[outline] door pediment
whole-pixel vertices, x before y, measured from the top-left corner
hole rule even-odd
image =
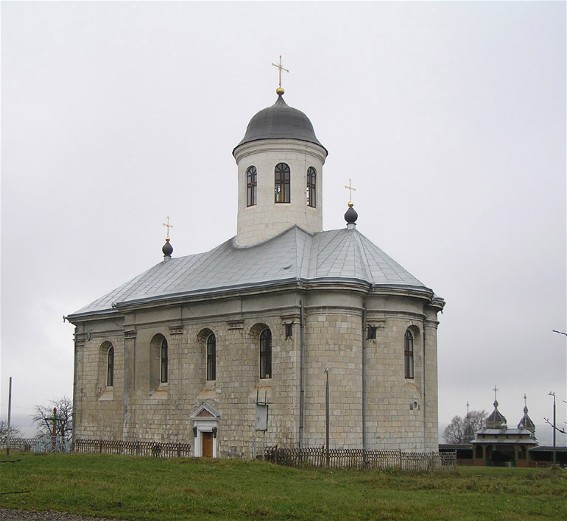
[[[211,405],[205,402],[201,402],[192,410],[190,415],[190,419],[195,420],[219,420],[221,415],[218,410]]]

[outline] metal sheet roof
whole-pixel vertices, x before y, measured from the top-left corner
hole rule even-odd
[[[522,445],[531,444],[537,444],[537,440],[529,437],[506,438],[498,437],[491,438],[482,438],[476,439],[471,441],[471,444],[492,444],[496,445],[515,444],[524,444]]]
[[[118,288],[72,314],[68,318],[107,311],[116,306],[185,296],[214,294],[223,291],[268,286],[289,281],[359,281],[376,287],[380,286],[427,291],[433,296],[433,292],[355,229],[342,229],[310,234],[295,225],[286,231],[262,243],[249,247],[238,247],[233,237],[208,252],[171,259],[161,262]]]
[[[533,434],[529,430],[525,429],[516,429],[510,428],[496,429],[486,428],[477,432],[477,435],[486,435],[495,436],[510,435],[519,436],[521,435],[530,436]]]
[[[301,111],[287,105],[282,96],[278,96],[278,98],[273,105],[262,110],[252,117],[247,127],[245,135],[235,149],[242,145],[253,141],[269,139],[295,139],[310,142],[318,145],[324,148],[317,138],[312,124],[308,117]]]

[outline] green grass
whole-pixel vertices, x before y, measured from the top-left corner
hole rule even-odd
[[[542,519],[567,520],[567,471],[558,469],[468,468],[434,474],[387,471],[347,471],[286,468],[259,461],[139,458],[97,455],[22,454],[10,457],[21,461],[0,464],[0,508],[31,510],[52,510],[99,517],[112,517],[128,520],[235,520],[254,519],[277,520],[388,520],[530,521]]]

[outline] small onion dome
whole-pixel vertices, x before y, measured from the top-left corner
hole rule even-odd
[[[535,429],[536,429],[535,425],[531,419],[528,414],[528,409],[526,405],[524,408],[524,415],[522,419],[520,421],[518,425],[518,429],[526,429],[533,433],[535,433]]]
[[[357,212],[353,209],[353,204],[350,200],[348,204],[349,207],[344,216],[345,220],[347,223],[347,225],[355,225],[357,220],[358,216]]]
[[[164,255],[164,258],[171,258],[171,255],[173,251],[173,248],[171,244],[170,243],[170,238],[166,238],[166,242],[162,248],[162,251]]]
[[[495,400],[493,406],[494,404],[494,411],[490,414],[486,420],[486,427],[490,429],[499,429],[506,428],[507,421],[505,417],[499,412],[498,407],[499,404],[497,400]]]

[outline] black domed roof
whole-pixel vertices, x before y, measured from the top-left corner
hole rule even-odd
[[[302,112],[287,105],[280,94],[274,105],[262,110],[252,117],[249,123],[244,137],[235,149],[239,146],[253,141],[271,139],[294,139],[314,143],[324,148],[315,135],[313,126],[308,117]]]

